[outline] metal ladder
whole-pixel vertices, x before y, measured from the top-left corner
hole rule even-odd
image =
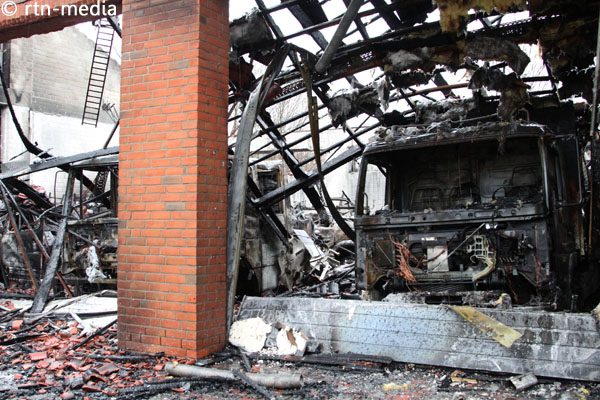
[[[97,126],[102,105],[102,99],[105,86],[114,36],[115,31],[106,19],[101,19],[98,23],[97,35],[89,78],[82,120],[82,124]]]

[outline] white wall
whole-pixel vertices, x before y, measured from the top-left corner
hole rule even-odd
[[[89,125],[82,125],[79,118],[46,114],[32,111],[25,107],[16,106],[15,111],[22,128],[32,143],[37,143],[37,146],[55,156],[66,156],[101,149],[113,128],[113,124],[99,123],[97,129]],[[1,130],[2,140],[1,153],[2,159],[7,161],[25,150],[24,146],[14,126],[9,112],[6,107],[2,112],[2,119]],[[58,168],[45,170],[20,178],[32,184],[44,187],[48,195],[62,197],[66,183],[66,174],[62,172],[56,175]],[[8,169],[16,168],[36,161],[36,157],[26,153],[7,164]],[[108,146],[118,146],[118,130]],[[55,179],[57,189],[55,194]]]
[[[55,156],[67,156],[95,150],[102,148],[113,127],[113,124],[101,123],[95,128],[90,125],[81,125],[81,120],[77,118],[44,114],[37,112],[31,112],[31,131],[34,139],[42,149],[51,149],[50,153]],[[45,187],[47,192],[58,198],[62,197],[66,183],[66,173],[60,172],[56,174],[59,169],[51,169],[31,174],[30,183]],[[117,133],[109,146],[118,145],[118,131]],[[57,183],[55,194],[54,187],[55,178]]]
[[[0,131],[1,137],[1,155],[3,163],[10,163],[6,166],[12,170],[13,163],[26,164],[30,164],[30,154],[28,153],[23,154],[11,161],[12,158],[25,151],[25,148],[12,121],[11,115],[7,107],[3,107],[1,118],[2,123]],[[26,136],[29,137],[29,107],[22,107],[16,106],[14,107],[17,118],[21,125]]]

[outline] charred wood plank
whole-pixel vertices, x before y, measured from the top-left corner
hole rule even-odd
[[[283,159],[296,179],[301,179],[306,178],[307,174],[300,168],[300,162],[295,157],[292,152],[286,144],[284,138],[278,130],[271,128],[274,124],[269,115],[263,112],[258,116],[258,121],[271,139],[273,144],[281,153]],[[320,214],[325,210],[324,206],[318,193],[314,187],[308,186],[302,188],[305,194],[316,211]]]
[[[14,338],[8,339],[0,342],[0,346],[5,346],[13,344],[19,343],[38,338],[39,337],[44,336],[44,334],[40,334],[36,333],[37,334],[31,334],[15,336]]]
[[[247,188],[247,181],[250,147],[252,139],[254,124],[270,88],[281,69],[289,51],[289,46],[284,46],[277,53],[261,79],[256,89],[252,92],[244,110],[236,142],[235,153],[231,168],[228,198],[229,210],[228,214],[227,253],[227,277],[228,281],[227,306],[227,328],[232,323],[237,286],[237,277],[239,273],[240,250],[244,231],[243,227],[245,211]]]
[[[60,168],[68,172],[68,168],[69,164],[80,161],[91,159],[102,156],[118,154],[119,148],[117,146],[104,149],[101,149],[65,157],[55,157],[51,159],[37,163],[32,164],[28,167],[18,171],[13,171],[0,174],[0,179],[5,180],[10,178],[14,178],[25,175],[53,168]]]
[[[10,188],[14,188],[28,197],[36,206],[41,208],[45,210],[53,207],[53,204],[49,202],[46,198],[42,196],[36,191],[31,187],[24,182],[14,177],[10,177],[6,178],[2,178],[3,182]]]
[[[162,357],[164,356],[164,353],[151,354],[145,355],[99,355],[80,353],[75,354],[80,357],[84,357],[95,360],[106,360],[122,362],[140,362],[147,361],[153,358]]]
[[[250,355],[251,359],[262,360],[277,361],[289,363],[312,365],[330,367],[336,367],[340,369],[359,372],[381,372],[385,366],[389,365],[391,361],[383,363],[378,361],[356,360],[351,360],[347,358],[342,358],[334,356],[322,357],[325,355],[319,355],[320,357],[307,356],[303,357],[289,356],[282,356],[264,355],[259,353]],[[374,365],[361,365],[361,363],[367,362]]]
[[[354,21],[358,31],[359,32],[363,39],[369,39],[369,36],[365,26],[360,19],[361,18],[356,18]],[[351,0],[344,0],[344,3],[348,8],[351,4]],[[351,32],[347,32],[346,35],[347,35]]]
[[[285,246],[289,245],[290,234],[277,216],[272,207],[266,207],[264,208],[255,208],[267,222],[272,229],[275,234],[278,238]],[[248,177],[248,187],[254,198],[259,198],[263,196],[259,188],[250,175]],[[253,199],[250,199],[251,204]]]
[[[88,343],[97,337],[103,334],[114,325],[117,323],[117,319],[114,320],[103,327],[98,329],[93,333],[81,342],[74,346],[73,346],[72,350],[74,350],[86,345]]]
[[[274,204],[279,201],[306,187],[315,184],[319,179],[319,172],[314,172],[305,178],[298,179],[274,190],[266,194],[261,198],[256,200],[254,203],[257,207],[262,207]],[[331,172],[350,161],[358,157],[362,154],[362,149],[355,146],[347,150],[339,156],[323,165],[322,173],[326,175]]]
[[[374,8],[379,12],[386,23],[389,27],[393,30],[399,29],[402,25],[400,21],[396,16],[392,10],[386,10],[384,9],[387,5],[384,0],[370,0]]]
[[[317,103],[316,97],[312,96],[312,84],[307,64],[299,66],[307,89],[307,102],[309,110],[310,127],[315,161],[320,180],[320,185],[323,196],[332,217],[343,232],[352,240],[356,241],[356,235],[353,229],[349,226],[335,206],[327,189],[325,183],[321,160],[319,129],[319,121]]]

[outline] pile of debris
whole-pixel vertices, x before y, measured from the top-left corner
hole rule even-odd
[[[23,169],[11,170],[0,174],[0,192],[2,200],[0,207],[0,219],[2,255],[0,266],[1,278],[5,288],[18,288],[28,290],[37,297],[32,309],[39,313],[50,296],[70,296],[92,292],[102,287],[115,287],[117,234],[116,203],[116,148],[72,156],[43,160]],[[33,172],[48,170],[57,167],[66,169],[69,174],[67,187],[61,201],[52,201],[42,189],[30,185],[19,178]],[[87,170],[97,172],[95,183],[88,180],[84,174]],[[87,188],[88,182],[94,190]],[[109,180],[110,186],[105,188]]]
[[[100,297],[110,293],[103,292],[95,296],[87,296],[50,303],[44,312],[38,315],[28,314],[31,302],[27,300],[1,300],[3,313],[0,317],[0,357],[2,368],[3,383],[0,389],[4,398],[19,397],[36,394],[54,394],[63,399],[78,398],[93,393],[101,393],[112,398],[127,389],[158,378],[166,360],[162,355],[143,355],[125,354],[116,349],[116,297]]]
[[[194,365],[195,360],[166,357],[162,354],[141,354],[120,351],[117,346],[116,323],[116,299],[114,292],[104,291],[97,294],[50,302],[42,314],[29,314],[32,301],[20,299],[0,299],[0,378],[0,398],[20,398],[36,395],[49,398],[71,399],[78,398],[110,398],[131,399],[167,392],[183,393],[198,385],[217,392],[224,383],[241,381],[263,393],[267,390],[256,385],[279,389],[294,389],[302,387],[303,380],[300,374],[266,374],[255,368],[248,374],[241,371],[207,368],[211,364],[231,358],[231,353],[201,361]]]
[[[338,298],[356,298],[358,292],[355,283],[355,276],[354,271],[355,265],[354,258],[354,243],[338,242],[330,247],[320,235],[316,234],[310,237],[305,230],[294,229],[294,236],[291,242],[293,247],[292,254],[298,255],[298,248],[306,254],[301,258],[296,257],[296,274],[292,275],[286,270],[287,276],[297,276],[295,280],[283,278],[283,282],[287,283],[287,290],[278,296],[308,296]]]

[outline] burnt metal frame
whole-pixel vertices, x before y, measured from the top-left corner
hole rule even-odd
[[[397,4],[385,5],[382,1],[372,0],[375,9],[359,12],[355,21],[357,28],[347,33],[346,37],[358,30],[366,41],[340,47],[332,63],[345,64],[348,60],[364,58],[365,48],[379,47],[388,51],[403,48],[411,49],[423,44],[424,39],[412,40],[396,40],[402,36],[429,29],[436,26],[437,22],[427,23],[414,27],[402,27],[392,11]],[[280,43],[285,43],[291,38],[306,34],[314,38],[321,29],[335,25],[342,17],[314,24],[309,15],[296,9],[290,11],[299,21],[304,28],[293,34],[284,37],[270,14],[285,8],[293,8],[302,2],[288,1],[270,9],[266,8],[262,0],[256,0],[259,10],[265,17]],[[284,138],[290,133],[282,134],[277,129],[308,115],[305,111],[277,124],[271,123],[263,124],[261,134],[267,134],[275,144],[275,150],[251,162],[253,165],[279,154],[284,154],[300,143],[309,139],[311,135],[306,135],[287,144]],[[515,32],[521,33],[533,25],[538,26],[538,21],[527,20],[503,25],[499,16],[492,23],[480,30],[489,35],[506,37],[515,35]],[[302,82],[298,71],[283,72],[277,79],[293,89],[275,98],[267,107],[305,92],[306,88]],[[376,38],[369,38],[359,18],[377,13],[386,21],[392,31]],[[298,181],[288,186],[290,190],[284,190],[285,193],[292,193],[301,181],[300,189],[304,189],[315,183],[312,179],[305,179],[300,168],[315,159],[311,158],[297,162],[292,158],[286,156],[284,159],[292,171],[296,171]],[[320,109],[326,107],[328,99],[321,88],[328,83],[351,75],[343,73],[319,77],[314,84],[315,91],[321,99]],[[439,86],[419,91],[409,88],[410,92],[399,97],[410,104],[409,96],[425,96],[429,93],[437,91],[447,91],[455,88],[466,87],[466,84],[443,85],[441,81]],[[426,40],[439,43],[452,43],[448,35],[440,33],[434,38]],[[254,204],[261,207],[271,203],[271,197],[266,194],[261,198],[254,199]],[[336,151],[349,141],[345,138],[322,152]],[[344,127],[352,141],[366,131],[354,133]],[[550,77],[524,79],[525,81],[554,80]],[[331,128],[332,123],[319,128],[320,134]],[[322,49],[327,44],[320,39],[314,39]],[[358,70],[373,67],[367,61]],[[556,22],[555,18],[545,18],[545,22]],[[269,147],[268,143],[254,153]],[[479,32],[471,32],[470,36],[477,36]],[[473,19],[482,18],[478,13]],[[235,115],[230,121],[239,118]],[[325,173],[332,171],[328,169]]]

